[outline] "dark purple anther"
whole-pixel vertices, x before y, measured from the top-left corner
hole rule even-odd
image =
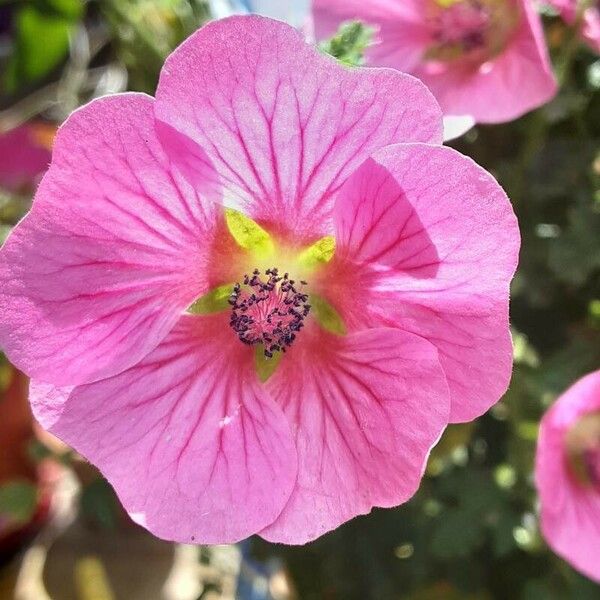
[[[229,301],[232,307],[230,325],[244,344],[251,345],[263,344],[266,358],[272,358],[275,352],[284,352],[295,341],[297,333],[303,328],[305,319],[310,311],[307,294],[301,291],[306,282],[300,281],[301,288],[297,288],[295,280],[289,278],[288,272],[280,277],[277,267],[265,270],[265,279],[262,278],[259,270],[255,269],[252,274],[244,276],[243,285],[239,283],[235,285]]]

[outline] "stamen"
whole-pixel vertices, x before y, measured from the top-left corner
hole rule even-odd
[[[237,282],[229,299],[229,303],[232,307],[230,325],[244,344],[251,345],[263,344],[265,357],[272,358],[276,352],[284,352],[295,341],[297,334],[304,326],[304,321],[312,308],[308,302],[308,295],[301,289],[306,285],[305,281],[296,282],[286,273],[281,277],[277,268],[266,269],[264,279],[257,268],[249,275],[244,275],[243,284]]]
[[[597,489],[600,490],[600,448],[596,449],[591,449],[586,451],[583,456],[583,461],[590,484]]]
[[[581,416],[566,433],[565,442],[566,456],[571,473],[579,483],[585,487],[592,488],[600,491],[600,412],[594,412]]]
[[[460,44],[465,52],[486,45],[486,31],[490,24],[490,14],[486,7],[476,0],[468,0],[464,2],[458,3],[443,9],[436,17],[436,29],[434,33],[434,39],[441,45]]]
[[[502,50],[517,27],[521,15],[511,3],[504,0],[434,0],[430,5],[428,20],[430,24],[433,45],[428,52],[429,58],[440,61],[450,61],[464,58],[478,62],[485,62]]]

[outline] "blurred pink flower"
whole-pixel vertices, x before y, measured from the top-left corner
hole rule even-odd
[[[542,532],[551,548],[563,558],[588,577],[600,583],[600,371],[596,371],[580,380],[563,394],[545,415],[541,423],[536,460],[536,481],[541,503],[541,524]]]
[[[332,35],[342,21],[357,19],[377,27],[376,42],[367,53],[368,62],[374,65],[392,67],[417,76],[433,91],[446,116],[469,118],[480,123],[498,123],[512,120],[550,100],[556,92],[556,85],[550,65],[540,20],[529,0],[368,0],[314,0],[314,17],[318,40]]]
[[[513,355],[508,325],[508,289],[517,261],[519,234],[512,206],[495,180],[469,159],[441,145],[440,107],[419,80],[392,70],[346,69],[305,43],[297,31],[277,21],[249,15],[213,22],[199,31],[170,56],[163,68],[156,99],[136,93],[102,98],[76,111],[58,132],[51,168],[42,182],[31,211],[0,251],[0,340],[11,360],[38,380],[30,394],[39,422],[96,464],[108,478],[133,518],[161,537],[184,542],[225,543],[257,533],[274,542],[303,543],[376,506],[396,506],[417,490],[429,450],[449,421],[468,421],[483,413],[507,389]],[[212,314],[185,314],[188,307],[222,285],[230,301]],[[258,343],[282,360],[265,384],[257,377],[256,360],[269,365]]]
[[[6,133],[0,135],[0,187],[13,192],[34,188],[38,179],[49,166],[51,157],[51,146],[55,127],[41,123],[30,123],[18,127]]]
[[[596,0],[583,13],[581,33],[583,38],[595,52],[600,53],[600,3]],[[577,15],[578,5],[581,5],[581,0],[547,0],[548,3],[556,9],[567,24],[573,25],[577,19]]]

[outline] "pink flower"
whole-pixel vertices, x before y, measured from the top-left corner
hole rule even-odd
[[[37,182],[37,178],[46,170],[50,162],[51,154],[50,150],[55,127],[41,123],[28,123],[0,135],[0,187],[10,191],[16,192],[26,188],[33,188]]]
[[[370,64],[392,67],[417,76],[430,88],[440,103],[446,116],[470,118],[476,122],[491,123],[510,121],[550,100],[556,92],[556,84],[551,70],[540,20],[529,0],[369,0],[314,0],[314,14],[317,38],[321,39],[333,34],[342,21],[356,19],[378,27],[377,42],[367,54]]]
[[[585,575],[600,583],[600,473],[600,371],[596,371],[580,380],[560,397],[543,418],[539,436],[536,460],[536,482],[541,502],[541,527],[544,536],[553,550]]]
[[[10,358],[38,381],[30,391],[34,410],[41,423],[100,467],[134,518],[160,537],[186,542],[225,543],[259,532],[267,540],[301,544],[376,506],[396,506],[417,490],[428,453],[449,421],[467,421],[483,413],[506,390],[511,370],[511,343],[508,326],[508,287],[517,263],[519,233],[511,206],[497,181],[467,158],[438,144],[441,140],[441,114],[432,96],[417,79],[391,70],[346,69],[305,43],[293,28],[276,21],[250,15],[213,22],[196,33],[166,60],[155,99],[136,93],[103,98],[75,112],[58,133],[51,167],[40,187],[31,212],[13,233],[0,253],[0,340]]]
[[[583,38],[595,52],[600,53],[600,4],[598,0],[594,0],[587,9],[583,12],[582,21],[581,34]],[[574,25],[578,18],[577,11],[583,0],[547,0],[548,3],[555,8],[566,23],[570,25]]]

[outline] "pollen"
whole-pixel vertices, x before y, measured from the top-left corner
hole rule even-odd
[[[280,276],[278,268],[271,268],[265,270],[264,277],[257,268],[249,275],[245,275],[242,283],[236,283],[228,302],[232,307],[230,325],[242,343],[249,345],[263,345],[265,358],[272,358],[276,352],[285,352],[295,341],[298,333],[304,326],[305,319],[309,315],[311,307],[308,303],[308,294],[304,292],[306,282],[292,280],[287,272]]]

